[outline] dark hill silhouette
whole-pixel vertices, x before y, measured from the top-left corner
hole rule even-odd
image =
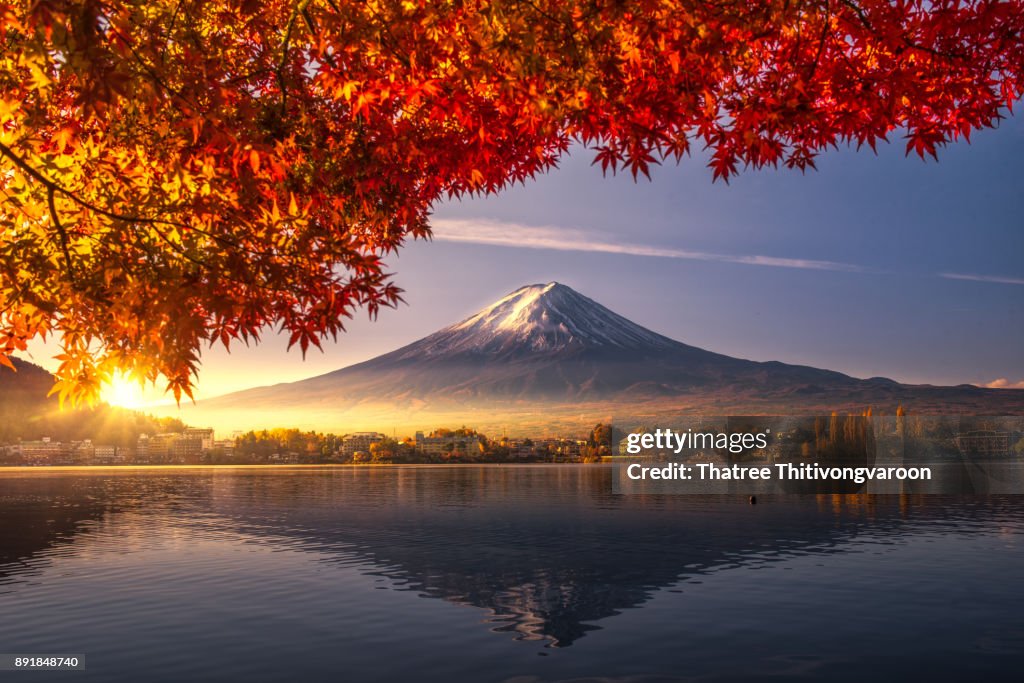
[[[16,371],[0,366],[0,445],[25,440],[32,440],[49,437],[56,441],[69,441],[90,439],[97,443],[125,446],[134,446],[139,434],[181,429],[181,423],[176,420],[161,419],[124,409],[101,404],[92,408],[60,409],[57,397],[47,397],[54,383],[54,377],[42,367],[18,358],[12,358]]]

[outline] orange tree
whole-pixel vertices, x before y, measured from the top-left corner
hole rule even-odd
[[[163,377],[176,398],[190,394],[203,345],[254,339],[271,326],[283,329],[302,350],[342,331],[344,321],[360,308],[371,314],[400,300],[382,259],[408,239],[429,236],[429,209],[441,198],[500,189],[551,167],[572,143],[589,148],[602,168],[646,175],[659,162],[705,148],[713,178],[727,179],[741,168],[775,165],[806,169],[822,149],[842,142],[871,146],[896,134],[905,134],[908,152],[933,156],[939,146],[995,122],[1024,91],[1024,0],[388,0],[0,0],[0,364],[34,337],[54,335],[61,344],[56,388],[62,399],[90,400],[115,367],[152,381]]]

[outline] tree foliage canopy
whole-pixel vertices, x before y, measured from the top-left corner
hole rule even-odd
[[[303,351],[338,332],[358,308],[373,314],[400,299],[381,260],[410,237],[429,237],[428,211],[442,197],[497,190],[550,168],[573,142],[590,148],[602,169],[648,175],[653,164],[706,148],[713,178],[727,179],[741,168],[781,164],[803,170],[827,147],[844,142],[872,146],[901,130],[909,152],[932,156],[942,144],[994,123],[1024,91],[1024,2],[1017,0],[371,0],[0,0],[0,364],[35,336],[56,335],[62,346],[57,388],[62,398],[89,399],[115,367],[153,381],[163,376],[176,397],[190,394],[203,345],[256,339],[270,326],[281,327]]]

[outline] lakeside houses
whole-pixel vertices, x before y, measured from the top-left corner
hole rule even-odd
[[[168,433],[152,435],[142,434],[136,444],[136,461],[142,464],[194,464],[199,462],[203,452],[201,438],[196,436],[183,433]]]
[[[968,457],[1008,457],[1011,453],[1012,441],[1010,433],[1006,431],[986,430],[977,430],[956,436],[954,441],[961,454]]]
[[[112,445],[98,445],[87,439],[64,442],[54,440],[49,437],[44,437],[38,440],[29,440],[0,447],[0,464],[18,464],[34,466],[53,465],[65,466],[108,465],[124,464],[129,461],[129,450]]]
[[[413,437],[393,438],[377,431],[360,431],[339,436],[289,429],[277,429],[234,433],[230,438],[217,439],[213,429],[186,428],[181,431],[139,434],[129,445],[94,442],[88,439],[64,442],[47,437],[0,446],[0,466],[94,466],[139,465],[413,463],[532,462],[575,462],[592,461],[610,453],[607,446],[597,446],[593,434],[587,439],[562,437],[490,439],[472,429],[463,427],[455,430],[440,428],[428,433],[417,431]]]
[[[352,458],[364,455],[368,455],[374,446],[383,442],[385,438],[385,435],[375,432],[356,432],[356,433],[345,435],[341,440],[340,454],[344,457],[348,458]]]
[[[107,466],[125,464],[128,459],[128,454],[127,449],[120,449],[116,446],[110,445],[95,445],[93,455],[93,464],[98,465],[105,465]]]
[[[36,465],[41,464],[70,465],[86,464],[92,460],[94,449],[92,442],[88,440],[65,442],[55,441],[48,437],[44,437],[38,440],[24,441],[14,445],[11,454],[19,458],[26,464]]]
[[[201,451],[210,451],[214,446],[214,430],[210,428],[186,428],[181,434],[186,438],[199,440]]]
[[[613,441],[611,426],[598,424],[586,438],[547,436],[536,438],[490,438],[470,428],[448,429],[440,428],[428,433],[418,431],[411,437],[394,438],[373,430],[338,435],[287,429],[236,432],[227,438],[217,439],[213,429],[185,428],[180,431],[140,435],[129,446],[95,442],[89,439],[61,441],[47,437],[0,445],[0,466],[45,466],[318,464],[485,463],[562,463],[593,462],[612,455],[625,454],[628,436],[619,434]],[[934,427],[916,437],[941,446],[949,455],[970,458],[1024,458],[1024,432],[1017,430],[984,429],[957,433]],[[772,461],[782,455],[798,453],[806,457],[835,446],[829,439],[804,428],[780,431],[769,446],[744,456]],[[714,449],[705,449],[694,457],[712,457]]]
[[[212,429],[188,429],[182,432],[140,435],[133,447],[95,443],[90,439],[62,441],[45,436],[37,440],[23,440],[13,444],[0,445],[0,464],[36,466],[103,466],[133,464],[203,464],[205,457],[218,446]],[[235,445],[231,444],[220,444],[220,448],[229,449]]]
[[[432,436],[426,436],[421,432],[415,432],[414,447],[419,453],[430,456],[455,455],[461,455],[467,457],[481,454],[485,452],[484,446],[479,434],[460,434],[456,432],[449,434],[435,432]]]

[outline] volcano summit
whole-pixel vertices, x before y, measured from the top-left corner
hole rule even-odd
[[[892,413],[899,403],[921,414],[945,412],[1011,414],[1024,410],[1024,391],[900,384],[886,378],[858,379],[837,372],[798,365],[738,359],[684,344],[639,326],[562,283],[524,285],[471,317],[387,354],[310,379],[234,393],[198,404],[199,416],[184,415],[187,420],[209,422],[211,417],[238,425],[238,413],[249,414],[248,426],[311,426],[318,429],[434,426],[432,420],[451,420],[476,426],[532,423],[536,427],[563,424],[569,415],[585,413],[601,418],[625,414],[650,417],[683,411],[707,414],[774,414],[861,410],[871,405],[876,412]]]

